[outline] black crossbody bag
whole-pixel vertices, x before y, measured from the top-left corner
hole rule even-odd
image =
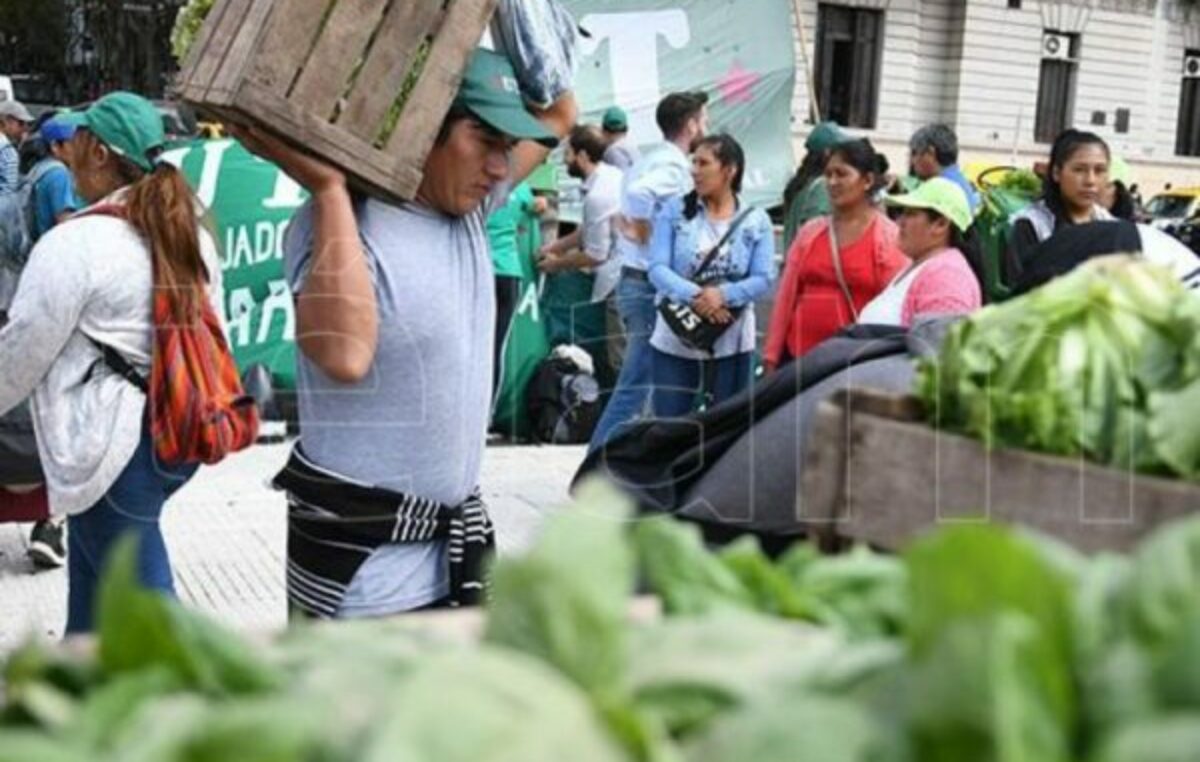
[[[692,349],[711,353],[716,342],[739,318],[745,307],[726,307],[734,319],[728,324],[713,323],[695,312],[690,303],[665,298],[659,305],[659,312],[668,327],[684,345]],[[750,207],[741,213],[732,223],[722,238],[709,252],[690,280],[703,287],[717,285],[719,281],[702,279],[704,272],[709,268],[740,226],[756,207]]]

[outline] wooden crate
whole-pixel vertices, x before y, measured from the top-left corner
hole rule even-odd
[[[457,90],[467,63],[494,11],[496,0],[217,0],[182,68],[176,87],[180,99],[223,121],[261,126],[337,166],[366,191],[393,199],[412,199],[421,181],[424,161]],[[393,111],[412,67],[423,64],[420,76],[396,122]]]
[[[1150,477],[1072,459],[1018,450],[988,450],[977,440],[935,430],[920,420],[920,404],[912,398],[852,389],[823,404],[817,414],[805,460],[799,506],[805,524],[828,539],[861,540],[885,549],[896,549],[938,525],[989,520],[1026,526],[1060,539],[1084,551],[1128,550],[1157,525],[1200,510],[1200,484]]]

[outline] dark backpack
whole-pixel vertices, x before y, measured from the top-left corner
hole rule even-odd
[[[39,457],[29,402],[27,400],[0,417],[0,487],[42,483],[44,479]]]
[[[552,444],[578,444],[588,442],[601,414],[599,385],[593,375],[582,370],[568,358],[551,356],[540,364],[527,390],[527,407],[534,437],[540,442]]]

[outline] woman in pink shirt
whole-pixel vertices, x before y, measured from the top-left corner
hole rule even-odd
[[[904,209],[899,225],[899,246],[911,261],[859,314],[858,323],[910,326],[916,317],[926,315],[968,314],[982,307],[982,292],[979,280],[963,252],[963,238],[974,220],[965,193],[954,182],[941,178],[934,178],[925,182],[912,193],[889,198],[887,203]]]

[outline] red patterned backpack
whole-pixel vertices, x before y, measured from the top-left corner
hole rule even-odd
[[[214,464],[230,454],[249,447],[258,437],[259,419],[255,401],[243,390],[236,363],[229,349],[218,319],[207,299],[200,299],[201,315],[199,320],[183,325],[173,319],[169,292],[156,290],[153,305],[154,334],[150,377],[148,382],[128,360],[112,347],[93,341],[103,354],[107,366],[147,394],[151,432],[158,458],[165,464],[176,465],[195,463]],[[124,209],[117,205],[102,205],[85,210],[80,216],[103,215],[125,218]]]

